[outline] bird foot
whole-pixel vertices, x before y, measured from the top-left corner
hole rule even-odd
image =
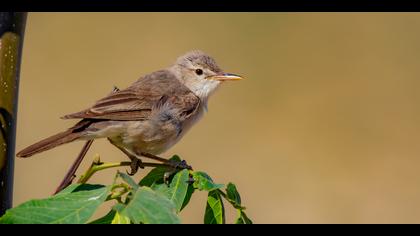
[[[183,170],[184,169],[192,170],[192,167],[190,165],[189,166],[185,160],[179,161],[169,160],[168,163],[168,165],[172,167],[176,170],[177,169]]]
[[[164,183],[168,185],[169,185],[169,181],[170,177],[174,174],[179,170],[188,169],[188,170],[192,170],[192,168],[190,165],[189,166],[185,160],[179,161],[170,160],[166,163],[171,167],[171,169],[165,172],[164,175]]]
[[[144,169],[144,168],[143,164],[141,160],[137,158],[133,158],[132,160],[131,158],[131,162],[130,166],[131,170],[130,172],[126,171],[128,175],[132,176],[136,174],[137,173],[139,168]]]

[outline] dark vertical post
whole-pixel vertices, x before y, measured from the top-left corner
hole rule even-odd
[[[20,64],[21,60],[24,32],[27,13],[7,12],[0,12],[0,125],[0,179],[0,217],[8,209],[12,207],[13,191],[13,180],[15,148],[16,121],[17,113]]]

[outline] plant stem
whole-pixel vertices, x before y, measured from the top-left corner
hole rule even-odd
[[[116,200],[120,203],[123,203],[121,197],[122,199],[122,196],[130,191],[130,187],[125,184],[117,184],[119,185],[114,185],[111,191],[112,193],[112,194],[108,196],[107,201],[112,200]],[[116,192],[115,190],[117,189],[122,189],[118,191]]]
[[[98,171],[106,169],[124,166],[130,166],[131,162],[127,162],[109,163],[104,163],[100,162],[99,156],[97,155],[88,170],[82,175],[78,181],[78,183],[85,183]]]
[[[100,159],[99,155],[96,155],[91,165],[79,179],[78,182],[83,184],[87,182],[96,172],[106,169],[125,166],[131,166],[132,162],[128,161],[123,162],[105,163],[101,162]],[[141,162],[141,166],[144,168],[145,167],[162,167],[175,168],[174,166],[168,163],[157,163],[145,162]]]
[[[22,51],[23,40],[27,13],[7,12],[0,12],[0,125],[0,211],[0,215],[4,214],[6,210],[12,206],[13,192],[13,179],[14,167],[15,145],[16,123],[18,99],[20,66]]]

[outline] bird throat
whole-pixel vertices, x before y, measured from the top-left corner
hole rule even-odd
[[[174,67],[169,69],[175,74],[176,78],[195,94],[198,98],[199,97],[206,111],[207,111],[207,106],[208,98],[216,91],[219,86],[221,82],[220,81],[203,79],[199,79],[192,77],[186,77],[181,74],[181,70],[175,69]]]

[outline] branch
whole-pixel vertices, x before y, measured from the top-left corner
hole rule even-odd
[[[82,175],[78,181],[78,183],[85,183],[97,172],[106,169],[125,166],[130,166],[131,164],[131,162],[127,162],[109,163],[104,163],[100,161],[100,159],[99,155],[96,155],[91,165],[86,172]]]
[[[58,187],[57,188],[53,195],[57,194],[59,192],[65,188],[72,183],[73,179],[76,177],[75,174],[83,159],[93,142],[93,140],[90,140],[86,142],[81,151],[75,160],[73,164]]]
[[[131,161],[120,162],[108,163],[104,163],[100,161],[100,157],[97,153],[97,155],[95,155],[94,160],[91,165],[85,173],[79,178],[78,183],[86,183],[96,172],[107,169],[112,168],[127,166],[131,167],[132,163]],[[182,166],[175,165],[170,163],[162,163],[142,162],[137,163],[139,164],[141,168],[148,167],[165,167],[171,169],[182,169]]]

